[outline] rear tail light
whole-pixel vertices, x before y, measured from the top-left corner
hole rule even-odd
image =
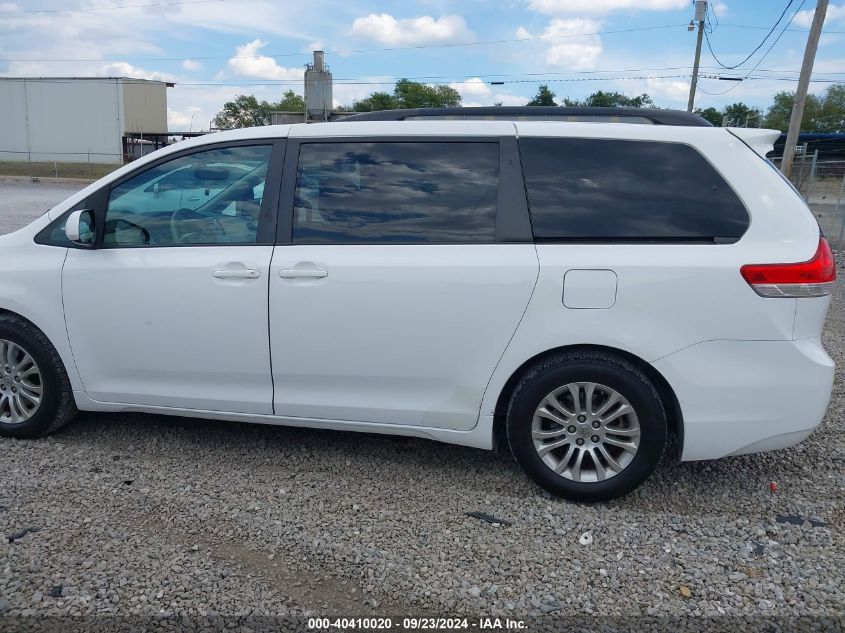
[[[790,264],[752,264],[741,266],[740,273],[746,281],[761,297],[785,297],[792,298],[825,296],[830,294],[836,278],[836,271],[832,251],[824,237],[820,237],[816,253],[809,261]]]

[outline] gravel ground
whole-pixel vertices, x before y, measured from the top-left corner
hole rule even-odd
[[[834,394],[825,423],[808,440],[791,450],[698,463],[664,463],[647,483],[627,497],[607,504],[581,505],[552,499],[530,483],[511,460],[488,452],[413,439],[137,415],[85,414],[54,436],[37,442],[0,439],[0,552],[0,628],[19,629],[37,620],[15,615],[174,615],[221,626],[237,617],[263,615],[499,615],[558,625],[562,616],[686,616],[699,623],[712,616],[718,629],[767,629],[779,622],[792,631],[796,616],[836,618],[828,630],[842,630],[845,607],[845,509],[845,390],[841,368],[845,363],[845,302],[839,285],[825,331],[826,348],[838,364]],[[489,513],[512,523],[496,525],[464,515],[474,510]],[[592,535],[591,545],[578,544],[584,531]],[[9,213],[0,201],[0,218]]]

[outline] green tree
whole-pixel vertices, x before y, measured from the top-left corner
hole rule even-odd
[[[353,111],[364,112],[391,109],[431,108],[460,106],[461,97],[457,90],[449,86],[443,85],[429,85],[405,79],[399,79],[396,83],[392,94],[385,92],[374,92],[367,97],[353,103]]]
[[[599,90],[593,93],[583,100],[574,100],[566,98],[563,105],[568,106],[595,107],[621,107],[644,108],[655,107],[652,98],[646,93],[632,97],[619,92],[607,92]]]
[[[794,93],[787,91],[782,91],[774,94],[773,103],[768,109],[762,125],[767,128],[780,130],[785,132],[788,128],[794,101]],[[800,131],[816,131],[822,111],[823,101],[814,95],[808,94],[802,118]]]
[[[694,112],[715,126],[721,126],[723,119],[723,112],[713,107],[709,107],[704,109],[697,108]]]
[[[213,121],[215,128],[230,129],[266,125],[270,123],[270,112],[274,111],[273,105],[265,101],[260,101],[253,95],[238,95],[234,100],[225,103],[222,110],[215,116]]]
[[[525,105],[530,106],[556,106],[557,104],[554,100],[556,94],[549,89],[548,85],[539,85],[537,94]]]
[[[399,107],[391,94],[384,92],[374,92],[367,97],[353,103],[353,110],[357,112],[366,112],[391,109]]]
[[[738,102],[727,106],[723,109],[723,115],[728,118],[727,125],[737,127],[760,127],[762,119],[762,113],[759,109],[747,105],[742,102]]]
[[[816,121],[815,130],[823,132],[837,132],[842,133],[845,129],[845,84],[834,84],[828,88],[823,98],[819,115]]]
[[[254,95],[239,95],[233,100],[225,103],[222,110],[215,116],[213,122],[215,127],[229,129],[266,125],[270,124],[272,111],[287,111],[304,112],[305,106],[303,97],[297,94],[292,90],[288,90],[282,95],[282,99],[278,102],[259,101]]]
[[[304,112],[305,108],[305,102],[303,97],[292,90],[287,90],[283,95],[281,101],[274,105],[274,109],[279,111],[298,112]]]
[[[405,79],[401,79],[395,83],[393,96],[399,108],[431,108],[460,106],[461,97],[457,90],[449,86],[443,85],[437,85],[433,86]]]

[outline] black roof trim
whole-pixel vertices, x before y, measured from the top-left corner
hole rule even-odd
[[[508,120],[534,117],[542,119],[565,117],[581,118],[594,116],[599,117],[637,118],[649,120],[653,124],[683,126],[713,126],[708,121],[695,114],[677,110],[610,107],[506,106],[491,106],[487,107],[460,107],[401,109],[357,113],[344,117],[340,121],[397,121],[430,117],[446,117],[458,119],[484,119],[491,118]]]

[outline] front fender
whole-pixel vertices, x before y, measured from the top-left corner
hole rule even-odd
[[[49,218],[45,215],[17,232],[0,237],[0,309],[17,315],[30,321],[44,333],[56,349],[63,362],[73,390],[83,389],[73,358],[65,325],[62,294],[62,269],[67,253],[67,248],[35,244],[34,236],[49,223]]]

